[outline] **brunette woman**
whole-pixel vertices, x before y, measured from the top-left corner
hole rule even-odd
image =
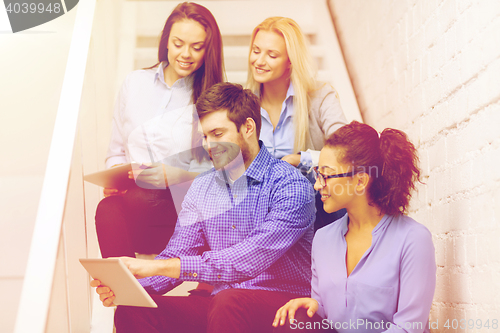
[[[193,126],[193,106],[202,91],[216,83],[223,81],[224,73],[221,35],[215,19],[208,9],[195,3],[183,2],[174,9],[166,21],[159,44],[158,63],[149,68],[130,73],[121,87],[115,108],[111,140],[106,160],[107,167],[133,162],[147,165],[147,169],[136,171],[128,176],[138,178],[141,186],[134,186],[125,191],[114,189],[104,189],[105,198],[99,204],[96,214],[96,226],[102,257],[127,256],[134,257],[135,253],[158,254],[164,249],[173,232],[177,218],[176,208],[174,203],[172,186],[190,181],[201,171],[210,168],[209,160],[192,153],[194,139]],[[174,198],[177,204],[183,198]]]
[[[352,122],[336,131],[327,141],[321,152],[316,177],[315,189],[320,192],[325,211],[330,212],[343,208],[347,208],[347,215],[318,231],[313,239],[312,260],[312,298],[293,299],[277,311],[274,323],[275,328],[287,324],[290,330],[300,322],[302,326],[340,332],[429,332],[428,318],[433,298],[436,279],[435,253],[431,234],[427,228],[406,215],[412,191],[420,176],[416,149],[403,132],[393,129],[385,129],[380,135],[370,126],[356,122]],[[293,320],[290,325],[286,318]]]

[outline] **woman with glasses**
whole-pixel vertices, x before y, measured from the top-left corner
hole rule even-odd
[[[315,79],[313,62],[306,44],[306,39],[299,26],[294,20],[284,17],[271,17],[266,19],[253,30],[250,48],[247,87],[259,96],[261,105],[262,126],[260,138],[272,156],[283,160],[302,170],[306,174],[318,163],[319,153],[324,144],[325,139],[340,127],[346,124],[346,119],[341,108],[337,92],[328,84],[316,81]],[[316,220],[327,219],[333,220],[337,217],[329,217],[319,214]],[[322,225],[331,221],[317,221],[316,225]],[[318,211],[322,210],[321,203],[318,199]]]
[[[327,141],[321,152],[316,174],[315,189],[320,192],[325,211],[330,212],[343,208],[347,208],[347,215],[318,231],[313,241],[312,256],[312,297],[291,300],[277,311],[274,323],[277,332],[309,328],[302,331],[363,332],[429,332],[428,318],[435,288],[436,272],[434,248],[431,234],[427,228],[406,215],[412,191],[420,176],[416,149],[403,132],[387,128],[379,135],[372,127],[354,121],[336,131]]]

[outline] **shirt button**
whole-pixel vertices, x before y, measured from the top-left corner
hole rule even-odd
[[[236,226],[234,225],[232,225],[232,229],[236,229]]]
[[[183,275],[186,276],[189,274],[186,272],[184,272]]]
[[[234,195],[235,200],[237,197],[237,195]]]
[[[192,276],[192,273],[189,273],[189,276]]]
[[[220,280],[221,276],[220,275],[217,276]]]
[[[192,276],[196,278],[198,275],[196,272],[195,273],[194,272]]]

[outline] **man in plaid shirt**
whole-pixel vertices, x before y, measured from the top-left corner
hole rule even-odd
[[[315,214],[314,194],[311,184],[290,164],[273,158],[258,139],[261,125],[260,105],[257,98],[251,91],[230,83],[219,83],[206,90],[199,98],[196,105],[206,148],[215,168],[202,174],[195,179],[184,199],[174,235],[163,252],[152,261],[123,257],[123,261],[135,276],[144,278],[139,281],[158,304],[158,309],[119,306],[115,315],[116,332],[207,332],[213,333],[230,332],[271,332],[275,311],[293,297],[310,296],[310,254]],[[184,297],[160,296],[184,281],[196,281],[211,284],[214,288],[211,296],[192,295]],[[95,279],[93,283],[105,306],[113,306],[114,296],[108,288]],[[201,252],[208,245],[209,251]]]

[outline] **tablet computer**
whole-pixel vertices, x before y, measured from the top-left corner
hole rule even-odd
[[[133,179],[129,179],[128,172],[133,169],[144,168],[144,167],[137,163],[129,163],[127,164],[121,165],[104,170],[89,174],[84,176],[84,180],[105,188],[111,188],[120,190],[124,190],[132,187],[135,183]]]
[[[115,295],[115,299],[113,303],[117,305],[122,305],[157,308],[157,305],[151,297],[145,290],[121,260],[108,258],[109,259],[79,259],[81,263],[91,276],[110,288]]]

